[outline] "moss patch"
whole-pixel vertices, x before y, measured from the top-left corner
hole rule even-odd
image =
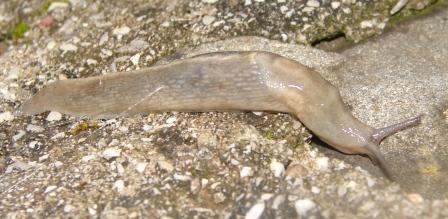
[[[10,38],[16,41],[17,40],[23,38],[25,33],[27,32],[29,27],[28,26],[25,22],[20,22],[14,26],[10,32]]]

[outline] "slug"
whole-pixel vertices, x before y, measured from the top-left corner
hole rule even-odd
[[[128,114],[169,111],[260,111],[273,111],[293,114],[310,130],[324,142],[342,152],[349,154],[365,154],[380,167],[385,175],[391,179],[392,175],[383,156],[378,147],[382,139],[401,130],[416,126],[420,121],[420,115],[388,127],[376,129],[368,126],[357,119],[346,109],[338,90],[315,71],[293,60],[272,53],[256,51],[242,52],[234,52],[220,52],[204,54],[166,64],[138,70],[88,78],[64,80],[51,83],[22,105],[21,110],[24,114],[31,115],[50,110],[77,116],[106,117]]]

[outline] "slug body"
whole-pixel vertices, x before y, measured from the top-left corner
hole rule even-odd
[[[359,121],[348,112],[337,89],[316,72],[293,60],[271,53],[270,52],[225,52],[205,54],[159,66],[133,71],[80,79],[64,80],[53,83],[44,88],[22,106],[22,112],[26,114],[35,114],[50,110],[78,116],[107,117],[127,114],[144,113],[158,111],[231,111],[235,110],[274,111],[291,113],[298,117],[302,123],[323,141],[341,151],[350,154],[366,154],[379,165],[386,175],[390,176],[386,163],[378,148],[380,141],[386,136],[418,124],[420,117],[413,118],[386,128],[375,129]]]

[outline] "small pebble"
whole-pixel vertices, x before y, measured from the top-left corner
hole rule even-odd
[[[96,156],[92,154],[93,155],[87,155],[82,157],[81,160],[83,162],[90,162],[88,161],[93,160],[97,157]]]
[[[86,62],[88,65],[95,65],[99,62],[94,59],[87,59]]]
[[[109,160],[113,158],[119,157],[121,154],[121,150],[116,148],[108,148],[102,152],[102,157],[106,159],[107,160]]]
[[[174,117],[171,117],[166,120],[166,124],[168,124],[173,125],[177,120],[177,118],[173,116]]]
[[[191,177],[187,175],[184,175],[178,174],[177,173],[173,175],[173,179],[177,181],[190,181],[191,179]]]
[[[101,37],[99,41],[99,45],[101,46],[103,45],[108,41],[109,37],[107,32],[105,33],[101,36]]]
[[[136,168],[137,172],[142,173],[145,171],[147,164],[146,162],[140,162],[142,163],[138,163],[136,166]]]
[[[316,0],[308,0],[306,4],[306,5],[310,7],[314,7],[316,8],[320,6],[320,2]]]
[[[53,191],[58,187],[53,185],[51,186],[46,187],[45,191],[44,192],[44,193],[48,193]]]
[[[215,17],[206,15],[206,16],[203,17],[202,22],[203,24],[207,26],[208,25],[212,23],[215,19]]]
[[[335,9],[339,8],[341,3],[336,1],[332,1],[334,2],[331,2],[331,6],[334,10]]]
[[[415,204],[419,204],[423,202],[424,201],[423,197],[420,194],[414,193],[410,194],[407,195],[407,196],[409,199],[410,200]]]
[[[117,139],[112,139],[110,143],[108,145],[109,147],[118,146],[120,143],[121,142]]]
[[[123,180],[118,180],[114,182],[114,187],[118,192],[122,192],[123,191],[125,187],[124,182]]]
[[[68,204],[64,206],[63,211],[66,213],[68,213],[72,211],[73,210],[73,206]]]
[[[48,156],[50,155],[46,154],[44,155],[43,155],[38,158],[39,162],[42,162],[48,159],[50,157]]]
[[[174,166],[171,163],[164,160],[161,160],[157,161],[157,164],[160,169],[168,172],[172,172],[174,170]]]
[[[12,137],[13,139],[13,141],[17,141],[23,137],[26,133],[24,130],[19,130],[17,134]]]
[[[29,148],[34,149],[38,143],[38,141],[31,141],[28,145]]]
[[[204,178],[202,178],[201,181],[201,185],[203,188],[206,187],[209,181],[208,179]]]
[[[43,127],[31,124],[28,124],[26,128],[26,130],[31,132],[38,133],[43,132],[45,129]]]
[[[242,168],[240,172],[240,177],[242,178],[250,176],[254,173],[252,173],[252,169],[253,168],[249,167],[246,166]]]
[[[212,4],[217,2],[219,0],[202,0],[202,2]]]
[[[298,213],[299,216],[306,216],[308,212],[315,208],[316,206],[316,205],[312,200],[308,199],[299,199],[301,200],[297,200],[294,205],[297,213]]]
[[[68,43],[63,43],[60,47],[61,50],[65,52],[76,52],[78,48],[74,44]]]
[[[270,169],[273,173],[275,177],[282,177],[285,171],[285,168],[283,164],[279,162],[275,161],[272,161],[270,164]]]
[[[265,205],[263,201],[262,203],[258,203],[253,206],[252,207],[246,214],[245,217],[245,219],[256,219],[260,218],[264,211],[265,207]]]
[[[47,12],[51,12],[57,9],[63,8],[67,8],[69,5],[68,3],[64,2],[54,1],[56,2],[52,2],[49,7],[48,6]]]
[[[325,171],[328,170],[329,166],[329,158],[327,157],[320,157],[316,159],[316,163],[318,168],[321,170]]]
[[[120,36],[126,35],[130,32],[130,28],[126,26],[122,26],[124,27],[115,28],[112,32],[113,35]]]
[[[57,121],[61,120],[62,116],[62,114],[58,112],[54,111],[51,111],[46,118],[47,121]]]
[[[7,111],[0,114],[0,124],[4,122],[11,121],[14,119],[14,115],[11,112]]]
[[[136,54],[130,58],[131,61],[133,65],[138,66],[140,58],[141,55],[138,53]]]
[[[282,203],[284,203],[285,199],[285,196],[283,195],[279,195],[275,197],[272,204],[272,208],[276,210],[277,210]]]

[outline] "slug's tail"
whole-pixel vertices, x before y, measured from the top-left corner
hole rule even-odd
[[[391,180],[394,181],[393,175],[384,157],[380,151],[378,146],[382,140],[386,137],[396,133],[403,130],[413,127],[417,125],[421,122],[421,115],[414,117],[398,123],[393,125],[382,128],[376,129],[372,135],[372,142],[368,144],[365,148],[367,149],[366,153],[375,164],[378,165],[386,177]]]
[[[54,96],[54,94],[52,98],[49,94],[54,90],[54,83],[46,87],[45,87],[36,94],[31,98],[22,104],[16,113],[19,115],[33,115],[41,113],[47,111],[52,106],[55,99],[57,99],[58,98]]]

